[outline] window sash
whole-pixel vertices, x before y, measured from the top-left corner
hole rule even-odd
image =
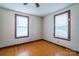
[[[28,37],[29,35],[29,20],[28,16],[26,16],[15,14],[15,24],[16,22],[15,27],[15,38],[17,38]]]
[[[62,13],[60,13],[56,15],[54,15],[54,38],[58,38],[68,40],[70,40],[70,10],[67,11]]]

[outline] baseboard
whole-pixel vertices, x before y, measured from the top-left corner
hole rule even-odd
[[[79,51],[76,51],[71,49],[67,47],[65,47],[61,45],[54,43],[44,39],[40,39],[32,41],[19,44],[9,45],[11,46],[1,47],[0,49],[7,48],[15,46],[23,45],[24,44],[28,44],[34,42],[41,41],[42,40],[48,42],[52,44],[54,44],[58,46],[62,47],[66,49],[68,49],[77,53],[79,53]]]
[[[40,41],[44,39],[37,39],[39,40],[29,41],[31,42],[26,42],[18,44],[11,45],[3,47],[0,47],[0,49],[7,48],[15,46],[23,45],[24,44],[28,44],[34,42]]]
[[[77,53],[79,53],[79,51],[76,51],[70,48],[57,44],[44,39],[43,40],[52,44],[54,44],[58,46],[62,47],[66,49],[68,49]]]

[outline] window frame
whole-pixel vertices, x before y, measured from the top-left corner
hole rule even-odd
[[[62,12],[55,15],[54,16],[54,38],[61,39],[69,41],[71,40],[71,12],[70,14],[71,11],[69,9],[68,11]],[[68,38],[67,39],[62,37],[56,37],[55,34],[55,28],[56,30],[55,26],[56,28],[55,22],[56,24],[55,17],[66,13],[68,13]]]
[[[15,37],[16,39],[20,38],[24,38],[29,37],[29,16],[19,15],[21,14],[15,14]],[[27,29],[28,35],[26,36],[21,36],[17,37],[17,25],[16,27],[17,21],[17,16],[28,18],[28,31]]]

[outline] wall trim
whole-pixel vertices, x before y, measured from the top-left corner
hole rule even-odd
[[[68,49],[79,54],[79,51],[76,51],[67,47],[54,43],[44,39],[38,39],[38,40],[27,42],[19,44],[9,45],[11,46],[1,47],[0,49],[2,49],[12,47],[21,45],[26,44],[32,43],[33,42],[37,42],[42,40],[52,44],[54,44],[58,46],[62,47],[66,49]]]
[[[79,51],[74,50],[70,48],[60,45],[56,43],[51,42],[45,39],[43,39],[43,40],[52,44],[54,44],[58,46],[62,47],[66,49],[68,49],[75,52],[79,54]]]
[[[39,39],[37,40],[31,41],[22,43],[10,45],[9,46],[1,47],[0,48],[1,49],[12,47],[21,45],[25,44],[29,44],[30,43],[40,41],[44,39]]]

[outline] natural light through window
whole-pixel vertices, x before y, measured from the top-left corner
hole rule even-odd
[[[69,29],[70,25],[70,20],[69,22],[70,18],[70,14],[69,16],[70,12],[71,11],[66,11],[66,12],[59,14],[55,15],[54,18],[54,37],[64,39],[70,39],[70,27]]]
[[[16,13],[15,17],[16,16],[15,20],[16,18],[16,30],[15,28],[16,33],[15,34],[17,38],[20,37],[27,37],[28,35],[28,30],[29,26],[28,28],[28,22],[29,18],[27,16],[17,15]]]

